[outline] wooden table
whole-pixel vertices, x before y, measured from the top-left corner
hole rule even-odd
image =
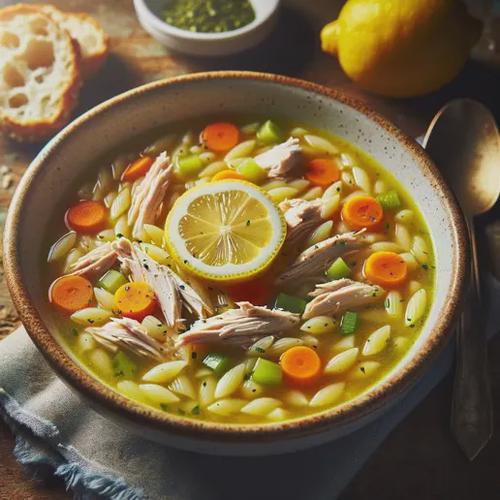
[[[338,88],[368,104],[388,117],[409,134],[418,135],[423,133],[430,119],[442,104],[454,97],[468,96],[483,101],[500,117],[500,73],[471,60],[453,83],[437,93],[418,99],[396,100],[382,98],[364,93],[355,87],[344,75],[335,60],[321,53],[317,33],[323,24],[336,16],[342,2],[331,0],[285,0],[279,25],[269,39],[259,47],[246,53],[223,59],[197,59],[170,54],[139,27],[134,14],[131,0],[53,0],[54,4],[66,10],[87,11],[99,19],[111,38],[111,56],[102,71],[83,88],[77,114],[118,93],[143,83],[188,72],[219,69],[246,69],[288,74]],[[389,500],[405,498],[409,500],[443,499],[466,500],[474,499],[491,500],[500,498],[500,435],[496,435],[488,446],[473,464],[468,463],[451,437],[448,426],[452,377],[448,377],[392,434],[359,474],[342,496],[343,500],[359,500],[369,498]],[[29,479],[12,456],[13,438],[6,426],[0,423],[0,499],[47,499],[54,500],[71,498],[59,480],[53,480],[48,484]],[[0,138],[0,221],[2,225],[16,182],[41,146],[20,146]],[[10,333],[18,322],[0,271],[0,338]],[[500,400],[500,338],[493,342],[490,350],[491,370],[495,400]],[[496,409],[496,428],[500,429],[500,408]],[[9,0],[0,0],[0,6],[15,3]]]

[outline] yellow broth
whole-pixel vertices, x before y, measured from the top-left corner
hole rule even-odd
[[[383,301],[374,306],[357,308],[360,321],[355,334],[342,335],[339,324],[334,332],[311,335],[297,328],[285,336],[303,339],[317,351],[323,366],[336,354],[353,347],[359,348],[356,364],[342,374],[332,375],[323,374],[314,385],[303,387],[290,387],[284,381],[278,386],[261,386],[262,393],[257,396],[278,399],[283,412],[271,418],[267,415],[251,415],[235,411],[222,415],[212,412],[198,400],[199,391],[208,378],[217,382],[218,377],[202,364],[204,352],[226,353],[233,367],[243,362],[249,363],[245,379],[252,378],[248,352],[240,347],[221,344],[212,345],[193,355],[188,348],[183,354],[188,364],[181,372],[190,383],[194,397],[179,396],[180,402],[161,404],[154,401],[132,384],[133,391],[121,391],[141,402],[158,409],[199,419],[240,423],[269,422],[275,420],[295,418],[319,412],[352,399],[369,389],[399,362],[420,334],[427,312],[414,325],[406,326],[404,320],[406,304],[415,291],[424,288],[427,298],[426,312],[432,300],[434,276],[434,264],[431,241],[424,221],[416,205],[408,193],[387,170],[354,145],[328,132],[279,120],[284,139],[292,135],[299,137],[306,159],[334,156],[340,164],[345,163],[340,175],[351,173],[342,178],[341,201],[351,193],[361,189],[352,185],[352,168],[346,164],[351,162],[365,171],[369,178],[373,195],[375,187],[382,192],[396,190],[402,205],[395,211],[384,211],[383,228],[377,231],[382,241],[395,244],[395,224],[403,225],[413,242],[415,235],[421,237],[426,247],[425,263],[414,256],[408,282],[400,288],[402,316],[395,318],[388,315]],[[189,154],[200,155],[208,152],[199,143],[199,132],[209,120],[201,120],[197,123],[183,124],[163,130],[157,130],[127,147],[126,151],[115,151],[96,165],[100,170],[85,180],[79,190],[75,192],[67,206],[85,197],[103,201],[108,208],[121,187],[119,171],[142,152],[146,151],[153,156],[159,153],[158,140],[172,135],[172,140],[163,141],[170,155]],[[55,311],[56,318],[66,344],[79,361],[95,376],[113,388],[124,387],[123,381],[141,384],[142,376],[158,362],[125,352],[136,367],[134,376],[125,377],[117,372],[112,360],[115,355],[84,333],[85,327],[70,320],[67,316]],[[99,237],[90,235],[79,235],[71,251],[48,265],[47,284],[68,271],[68,254],[79,252],[80,257],[99,242]],[[362,355],[362,349],[368,337],[382,325],[391,325],[390,338],[381,352],[368,356]],[[336,382],[345,382],[345,389],[333,403],[322,406],[308,406],[311,399],[320,389]],[[303,140],[303,128],[309,133],[325,139],[338,149],[338,154],[330,155],[317,151]],[[363,248],[345,259],[352,268],[352,280],[363,280],[363,261],[373,251]],[[240,142],[255,138],[256,128],[266,120],[261,118],[253,121],[234,120],[240,127]],[[294,259],[295,255],[280,255],[273,264],[269,275],[271,280]],[[167,197],[191,188],[200,179],[196,176],[190,179],[176,180]],[[245,393],[240,387],[229,399],[251,401],[255,396],[250,390]],[[203,168],[223,160],[225,154],[213,153],[206,156]],[[60,213],[60,221],[51,237],[52,243],[64,233],[64,214]],[[333,218],[334,223],[331,235],[345,229],[337,211]],[[411,211],[411,219],[402,217],[402,222],[395,221],[396,213],[400,219],[402,210]],[[205,283],[212,295],[217,288],[224,290],[224,285]],[[296,197],[301,197],[310,191],[310,187],[297,193]],[[163,229],[165,213],[156,225]],[[260,146],[258,142],[253,152],[247,156],[253,157]],[[109,220],[106,228],[111,229],[116,222]],[[270,179],[258,183],[265,189]],[[412,254],[411,247],[401,252]],[[155,316],[163,323],[163,319],[156,311]],[[279,363],[279,356],[273,356],[272,360]],[[341,314],[334,318],[339,322]],[[162,385],[168,387],[171,381]]]

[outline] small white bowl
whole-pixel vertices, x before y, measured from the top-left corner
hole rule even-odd
[[[139,21],[143,28],[157,40],[170,49],[187,54],[199,56],[224,56],[245,50],[258,44],[271,32],[276,20],[280,0],[249,0],[255,12],[255,19],[250,23],[238,29],[217,33],[200,33],[181,29],[162,21],[160,16],[165,4],[165,0],[134,0],[134,6]]]

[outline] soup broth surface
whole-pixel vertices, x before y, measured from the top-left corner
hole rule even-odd
[[[420,333],[433,297],[434,259],[427,227],[412,197],[385,168],[354,145],[323,130],[277,119],[228,117],[166,127],[121,148],[88,168],[89,175],[66,201],[48,245],[47,295],[67,348],[95,377],[126,396],[158,410],[204,420],[243,423],[283,421],[323,411],[359,396],[384,377],[405,355]],[[270,215],[252,218],[253,205],[265,210],[252,197],[255,190],[269,200],[284,228],[282,245],[256,273],[247,269],[236,279],[212,279],[192,268],[197,258],[210,260],[209,242],[192,261],[179,259],[167,217],[179,207],[183,196],[214,185],[234,187],[251,185],[242,197],[240,211],[249,210],[247,224],[264,224],[245,244],[249,255],[233,255],[220,251],[219,261],[251,262],[278,230]],[[136,249],[158,264],[157,273],[172,273],[179,278],[175,295],[181,318],[175,326],[170,324],[161,305],[168,304],[169,291],[156,285],[143,267],[144,278],[138,281],[122,251],[112,252],[119,245]],[[295,167],[275,177],[261,155],[291,140]],[[296,240],[287,211],[299,205],[305,209],[315,207],[316,218]],[[250,323],[252,331],[245,331],[245,318],[231,330],[231,311],[240,311],[242,301],[258,308],[248,315],[263,315],[263,323]],[[331,259],[323,259],[323,244],[348,233],[355,239]],[[189,222],[177,232],[182,236],[218,221],[204,221],[188,214],[179,220]],[[200,315],[184,296],[185,285],[211,307]],[[331,286],[330,307],[314,315],[321,286]],[[325,260],[319,272],[314,266],[293,272],[307,250],[315,263]],[[166,151],[168,165],[149,175],[160,155]],[[204,331],[217,316],[227,330]],[[195,330],[201,330],[200,341],[182,340]],[[278,328],[274,323],[276,310],[287,315]],[[155,186],[162,175],[167,178],[161,187]],[[282,280],[285,273],[292,272],[292,279]],[[359,299],[370,292],[374,298]]]

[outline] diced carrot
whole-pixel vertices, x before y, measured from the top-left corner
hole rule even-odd
[[[343,206],[341,211],[342,219],[349,227],[356,230],[364,228],[373,229],[379,225],[383,217],[383,209],[379,202],[374,197],[363,195],[354,196],[347,200]]]
[[[406,262],[397,253],[385,251],[380,251],[372,254],[366,259],[364,266],[364,273],[366,278],[371,282],[384,288],[398,288],[406,282],[408,274],[408,270]]]
[[[139,157],[139,158],[127,166],[127,167],[123,173],[121,179],[123,181],[129,182],[133,182],[146,174],[150,168],[154,161],[151,157],[147,156]]]
[[[316,186],[326,187],[340,179],[340,171],[335,161],[331,159],[323,158],[317,158],[309,161],[307,165],[307,171],[305,175],[306,179]]]
[[[49,289],[49,302],[66,314],[71,314],[90,305],[92,301],[93,293],[93,288],[91,283],[84,277],[77,275],[66,275],[55,280],[51,285]]]
[[[289,385],[296,386],[306,386],[312,384],[318,380],[321,372],[321,361],[316,351],[309,347],[305,346],[295,346],[284,352],[280,359],[280,363],[285,380]]]
[[[234,170],[228,169],[220,171],[213,176],[212,181],[217,181],[227,179],[231,179],[244,180],[245,178],[243,175],[238,172]]]
[[[115,302],[119,313],[123,316],[138,320],[140,320],[154,312],[157,302],[153,291],[146,282],[138,281],[123,284],[115,293]]]
[[[268,305],[275,292],[271,281],[265,275],[251,280],[236,284],[232,286],[228,287],[227,291],[231,299],[236,302],[244,301],[248,301],[255,305]]]
[[[207,125],[201,133],[200,137],[200,141],[206,145],[209,150],[216,152],[225,152],[231,149],[238,143],[240,135],[239,130],[234,124],[225,122],[218,122]]]
[[[83,200],[68,209],[65,217],[67,225],[72,229],[80,233],[96,233],[106,228],[107,222],[107,215],[105,206],[101,203],[97,201],[87,200]]]

